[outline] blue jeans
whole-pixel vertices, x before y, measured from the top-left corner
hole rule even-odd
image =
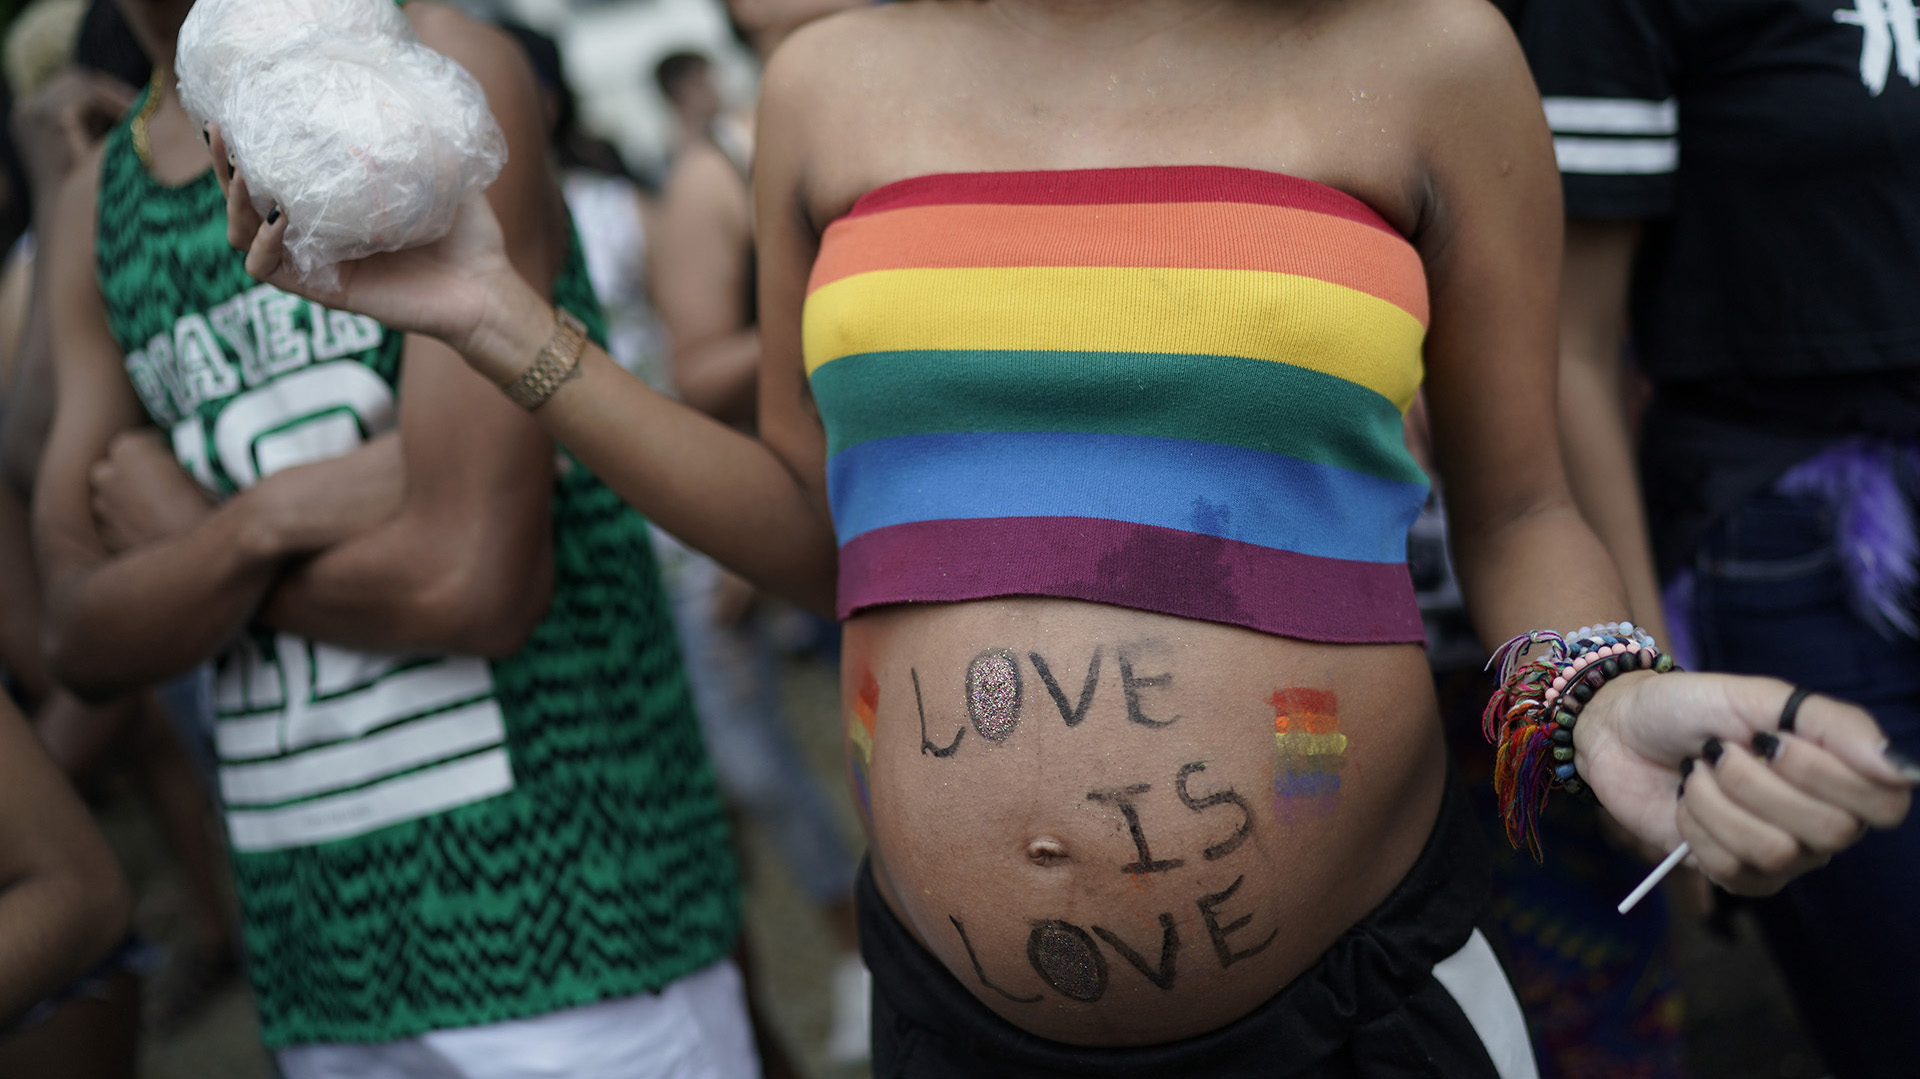
[[[1707,670],[1774,676],[1868,708],[1899,749],[1920,760],[1920,642],[1901,636],[1889,639],[1867,625],[1848,605],[1831,510],[1824,501],[1767,494],[1756,496],[1714,527],[1696,555],[1693,622],[1700,663]],[[1875,833],[1757,906],[1763,931],[1784,973],[1804,1021],[1832,1071],[1841,1079],[1920,1075],[1920,812],[1893,831]]]

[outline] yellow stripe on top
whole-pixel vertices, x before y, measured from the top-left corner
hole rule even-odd
[[[891,269],[852,275],[817,288],[808,298],[803,319],[807,373],[843,356],[892,351],[989,350],[1160,353],[1243,357],[1281,362],[1331,375],[1370,388],[1404,411],[1414,398],[1421,380],[1423,327],[1413,315],[1392,303],[1357,290],[1309,277],[1255,270],[1061,267]]]

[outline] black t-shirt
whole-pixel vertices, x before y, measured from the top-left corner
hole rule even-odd
[[[1631,293],[1635,352],[1658,389],[1642,446],[1649,510],[1662,571],[1678,568],[1713,518],[1836,438],[1857,433],[1920,439],[1920,22],[1912,0],[1722,0],[1528,0],[1516,22],[1547,109],[1570,217],[1644,222]]]

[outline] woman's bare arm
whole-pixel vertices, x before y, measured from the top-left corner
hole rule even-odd
[[[1430,205],[1417,240],[1429,277],[1432,319],[1426,347],[1427,391],[1437,462],[1445,482],[1454,551],[1464,592],[1483,641],[1490,647],[1529,629],[1578,625],[1627,617],[1627,597],[1606,551],[1583,520],[1565,480],[1555,420],[1554,316],[1562,223],[1558,176],[1547,129],[1517,44],[1496,12],[1488,8],[1483,19],[1450,22],[1453,51],[1472,55],[1472,63],[1455,62],[1429,93],[1428,147]]]
[[[1567,481],[1560,451],[1555,305],[1563,228],[1558,179],[1549,136],[1516,42],[1492,8],[1441,3],[1448,15],[1449,52],[1426,99],[1430,204],[1418,240],[1431,284],[1432,321],[1426,353],[1436,455],[1447,489],[1454,551],[1469,608],[1488,646],[1532,629],[1560,629],[1625,617],[1629,611],[1626,589],[1607,549],[1581,514]],[[1610,810],[1639,837],[1666,849],[1690,841],[1697,862],[1718,882],[1741,892],[1768,893],[1856,840],[1863,823],[1887,828],[1905,816],[1912,781],[1880,753],[1886,741],[1865,711],[1823,698],[1768,763],[1746,749],[1754,732],[1772,729],[1790,689],[1778,681],[1713,675],[1658,675],[1636,672],[1621,675],[1585,709],[1575,730],[1575,764]],[[1726,744],[1718,764],[1696,769],[1682,798],[1675,798],[1680,760],[1699,754],[1709,736]],[[1629,472],[1633,461],[1623,454],[1612,465]]]
[[[25,1012],[81,974],[110,951],[125,933],[132,903],[117,861],[82,805],[10,701],[0,693],[0,1032],[6,1029]]]
[[[826,613],[833,608],[836,550],[825,497],[824,438],[807,396],[799,352],[800,306],[816,240],[797,208],[768,217],[766,203],[794,205],[800,182],[807,106],[776,90],[772,71],[762,106],[756,182],[760,200],[761,325],[769,343],[762,366],[757,440],[649,388],[620,369],[598,346],[585,349],[576,377],[564,383],[534,415],[546,432],[569,449],[628,502],[664,528],[776,595]],[[242,178],[229,183],[229,238],[249,253],[248,270],[257,278],[339,309],[369,315],[392,328],[434,335],[456,348],[476,371],[500,384],[522,373],[554,331],[551,305],[513,272],[502,251],[501,230],[484,199],[472,197],[463,206],[452,233],[436,244],[372,257],[342,267],[341,285],[321,292],[300,283],[282,259],[286,217],[268,226],[251,210]],[[225,148],[216,130],[212,145],[217,164]]]
[[[1624,581],[1633,618],[1664,643],[1668,636],[1645,521],[1628,410],[1626,374],[1622,354],[1627,324],[1627,297],[1632,262],[1639,238],[1638,223],[1623,221],[1568,221],[1559,306],[1559,399],[1560,442],[1574,499],[1607,548]]]

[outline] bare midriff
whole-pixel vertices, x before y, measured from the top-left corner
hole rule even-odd
[[[1389,893],[1417,858],[1438,812],[1445,756],[1425,656],[1419,645],[1334,645],[1288,639],[1228,626],[1073,601],[1022,598],[875,610],[848,621],[842,687],[856,800],[866,809],[876,885],[896,916],[982,1002],[1015,1025],[1043,1037],[1084,1045],[1148,1045],[1195,1035],[1229,1023],[1271,999]]]

